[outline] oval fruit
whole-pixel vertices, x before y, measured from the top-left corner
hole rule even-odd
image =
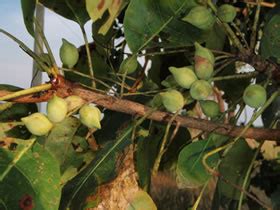
[[[81,97],[74,95],[70,95],[72,96],[67,96],[69,97],[65,98],[65,100],[67,104],[67,112],[73,112],[77,110],[84,104],[85,104],[85,99],[84,101]]]
[[[202,110],[205,115],[206,116],[212,118],[217,117],[219,115],[220,111],[218,103],[214,101],[210,100],[204,100],[206,101],[201,101],[199,102]]]
[[[206,80],[210,79],[213,73],[214,69],[214,65],[208,60],[199,56],[196,56],[195,59],[195,72],[198,78],[201,79]]]
[[[215,59],[214,55],[211,50],[200,45],[200,44],[196,42],[194,43],[195,47],[195,58],[197,57],[201,57],[206,59],[211,63],[214,65],[215,61]]]
[[[183,95],[178,91],[176,90],[169,90],[169,91],[162,93],[160,93],[161,99],[162,97],[162,102],[164,106],[167,110],[171,112],[175,112],[183,108],[183,107],[185,103]]]
[[[45,135],[52,129],[53,125],[45,115],[41,113],[34,113],[30,115],[21,119],[24,124],[29,131],[31,133],[38,136],[42,136]]]
[[[190,12],[181,20],[183,20],[190,23],[191,24],[202,30],[207,30],[212,28],[216,20],[216,18],[208,8],[203,6],[197,6],[193,8],[192,8]]]
[[[192,98],[196,100],[204,100],[208,98],[212,93],[213,92],[212,87],[207,81],[203,80],[196,80],[191,87],[190,92]]]
[[[229,23],[233,21],[235,19],[237,12],[235,7],[231,5],[227,4],[224,4],[220,6],[217,11],[217,15],[219,19],[223,22]]]
[[[89,128],[94,128],[101,129],[101,123],[100,125],[101,118],[101,114],[100,110],[96,107],[89,104],[85,104],[87,105],[83,105],[79,112],[80,116],[80,119],[83,124]]]
[[[258,108],[260,107],[266,102],[267,98],[267,94],[265,88],[260,85],[256,84],[255,84],[248,86],[245,90],[243,94],[243,99],[245,103],[246,104],[253,108]]]
[[[78,61],[79,57],[79,53],[77,48],[73,44],[69,42],[65,39],[62,39],[63,44],[62,45],[60,48],[60,58],[63,64],[69,68],[72,68]]]
[[[173,75],[176,81],[181,87],[189,89],[193,83],[193,82],[197,80],[197,78],[195,74],[191,68],[185,67],[179,68],[173,67],[169,67],[169,70]]]
[[[119,73],[123,74],[127,73],[125,74],[131,74],[136,71],[138,67],[138,63],[137,58],[136,56],[131,56],[133,57],[129,57],[122,61],[121,65],[120,66]]]
[[[67,102],[63,99],[55,95],[54,94],[53,98],[48,101],[47,106],[47,115],[49,120],[55,123],[57,123],[63,121],[67,114]]]

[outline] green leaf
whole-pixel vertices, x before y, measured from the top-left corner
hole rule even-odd
[[[223,50],[226,39],[226,35],[222,27],[221,27],[217,24],[215,24],[213,28],[210,31],[205,41],[206,41],[206,46],[208,49],[219,50]]]
[[[236,184],[234,185],[242,186],[244,181],[244,179],[250,164],[254,155],[254,151],[250,148],[244,139],[239,139],[228,152],[225,157],[222,161],[219,167],[219,171],[223,177],[225,179],[231,183]],[[234,188],[230,185],[219,179],[217,187],[219,188],[219,192],[225,196],[232,199],[238,200],[240,196],[240,190]]]
[[[177,0],[171,1],[163,0],[159,1],[143,0],[131,0],[125,14],[124,25],[124,29],[126,40],[129,46],[133,53],[136,53],[144,49],[150,42],[154,41],[155,37],[158,36],[162,39],[162,43],[171,43],[172,47],[179,46],[188,46],[192,45],[194,41],[201,39],[203,34],[202,31],[196,28],[190,24],[184,22],[179,19],[179,16],[187,10],[197,5],[196,0]]]
[[[193,188],[201,186],[206,183],[211,176],[205,168],[202,163],[202,159],[204,155],[215,148],[211,141],[203,140],[199,140],[201,141],[194,142],[184,147],[180,153],[178,158],[177,167],[177,171],[176,169],[178,180],[180,185],[184,187],[191,187]],[[215,154],[208,158],[207,162],[210,167],[214,167],[219,159],[219,155]]]
[[[86,10],[85,1],[75,0],[39,0],[40,3],[51,10],[68,19],[72,20],[76,22],[80,25],[84,25],[89,19],[89,18],[88,14]]]
[[[152,199],[147,192],[140,190],[141,191],[137,191],[134,195],[129,195],[133,198],[129,201],[129,206],[125,209],[128,210],[145,210],[143,209],[150,210],[157,210],[157,208],[155,204]]]
[[[280,44],[280,32],[279,27],[280,21],[280,17],[279,13],[277,14],[276,14],[267,22],[265,26],[264,31],[263,37],[261,41],[261,53],[262,57],[266,58],[273,57],[279,59],[280,57],[280,50],[279,52]]]
[[[7,137],[7,132],[12,129],[19,125],[23,125],[23,123],[19,122],[9,122],[7,123],[0,123],[0,139],[6,137]]]
[[[129,127],[123,130],[123,131],[116,140],[109,143],[102,149],[96,154],[96,158],[76,177],[70,181],[68,183],[63,189],[63,197],[61,205],[62,209],[69,207],[73,209],[79,209],[82,207],[86,197],[92,192],[93,192],[98,185],[103,183],[111,179],[115,176],[116,165],[116,158],[119,152],[121,152],[127,145],[131,143],[129,137],[133,129],[133,125],[130,125]]]
[[[6,209],[32,209],[29,207],[33,206],[33,209],[40,209],[44,210],[53,209],[58,209],[61,194],[59,165],[53,157],[39,144],[35,143],[35,139],[25,140],[9,138],[2,139],[3,143],[1,144],[0,151],[0,207]],[[24,206],[28,204],[30,206]]]
[[[73,138],[77,130],[80,125],[80,121],[77,118],[73,117],[67,117],[69,118],[65,118],[62,122],[55,124],[55,125],[48,136],[45,143],[45,147],[57,160],[60,165],[62,174],[69,166],[70,166],[75,152],[72,143]]]
[[[34,15],[36,8],[36,0],[21,0],[21,5],[23,16],[25,26],[30,35],[34,37],[35,32],[34,31]]]

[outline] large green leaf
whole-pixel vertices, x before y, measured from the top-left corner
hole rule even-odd
[[[41,210],[58,209],[61,193],[61,188],[59,184],[60,178],[59,164],[40,144],[35,143],[35,139],[27,140],[9,138],[5,138],[1,140],[2,142],[0,148],[0,209],[32,209]],[[29,207],[33,206],[33,208]]]
[[[206,183],[211,176],[205,168],[202,163],[202,159],[204,155],[215,148],[212,142],[207,140],[200,140],[202,141],[193,142],[183,148],[179,155],[177,165],[177,171],[176,169],[178,179],[178,183],[183,187],[197,187],[201,186]],[[207,164],[211,167],[215,167],[220,155],[216,154],[211,156],[211,157],[207,159]]]
[[[72,209],[79,209],[82,207],[86,197],[93,192],[98,185],[103,183],[111,179],[115,176],[116,165],[116,159],[119,153],[131,142],[129,137],[133,129],[133,125],[131,125],[124,129],[116,140],[109,143],[102,149],[96,154],[96,157],[80,174],[70,181],[68,183],[63,189],[63,198],[60,207],[62,209],[69,207]]]
[[[269,20],[265,26],[264,31],[263,37],[261,41],[261,55],[265,58],[273,57],[279,59],[280,57],[280,50],[279,52],[280,44],[280,32],[279,27],[280,21],[280,17],[279,13],[277,14],[276,14]]]
[[[52,10],[62,16],[66,18],[74,21],[81,25],[83,25],[90,19],[86,10],[85,1],[83,0],[82,1],[78,0],[40,0],[38,1],[46,7]]]
[[[238,186],[242,186],[244,181],[244,179],[250,164],[254,155],[254,151],[250,148],[244,139],[240,139],[240,140],[236,142],[230,150],[222,161],[219,167],[219,171],[223,177],[225,179],[231,183]],[[240,195],[240,190],[237,189],[226,183],[222,180],[219,180],[218,183],[219,192],[223,195],[229,198],[236,200],[238,200]]]
[[[34,15],[36,7],[36,0],[21,0],[21,4],[23,16],[25,26],[30,35],[32,35],[34,38]]]
[[[136,53],[143,49],[158,36],[160,37],[162,42],[161,44],[164,45],[164,43],[170,44],[171,42],[172,47],[179,46],[187,46],[192,45],[195,40],[201,39],[203,34],[200,30],[189,24],[180,20],[181,13],[186,13],[186,11],[193,7],[197,5],[196,0],[173,0],[175,1],[161,0],[156,1],[148,0],[131,0],[125,14],[124,25],[124,29],[126,40],[132,52]]]
[[[55,124],[55,125],[48,136],[45,143],[45,148],[49,150],[50,153],[52,153],[59,163],[61,168],[61,172],[63,173],[71,164],[72,160],[72,156],[75,156],[75,152],[72,143],[73,138],[77,130],[80,125],[80,121],[77,118],[73,117],[67,117],[69,118],[65,118],[62,122]]]

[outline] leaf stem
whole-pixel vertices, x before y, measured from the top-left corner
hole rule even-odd
[[[258,72],[250,72],[252,73],[238,74],[234,75],[222,76],[218,77],[214,77],[210,79],[210,82],[215,81],[227,80],[236,79],[243,79],[250,78],[254,77],[258,75]]]
[[[48,90],[52,88],[52,84],[43,84],[41,85],[32,87],[28,89],[21,90],[16,92],[14,92],[10,94],[0,97],[0,101],[4,101],[16,98],[22,96],[31,94],[43,91]]]

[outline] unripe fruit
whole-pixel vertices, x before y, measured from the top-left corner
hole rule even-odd
[[[195,72],[197,76],[199,79],[208,80],[212,76],[214,69],[214,65],[208,60],[199,56],[196,56],[195,59]]]
[[[236,8],[233,6],[228,4],[225,4],[221,5],[218,9],[217,14],[219,19],[223,22],[229,23],[233,21],[235,19],[237,12],[236,13]]]
[[[67,102],[63,99],[55,95],[54,94],[53,98],[48,101],[47,106],[47,115],[50,121],[57,123],[63,121],[67,114]]]
[[[267,98],[267,94],[265,88],[257,84],[253,84],[253,85],[248,86],[245,90],[243,94],[243,99],[245,103],[246,104],[253,108],[258,108],[260,107],[266,102]]]
[[[203,80],[196,80],[191,87],[190,92],[191,97],[196,100],[204,100],[208,98],[212,93],[213,92],[212,87],[207,81]]]
[[[129,57],[122,61],[122,62],[120,66],[119,73],[124,74],[124,73],[131,74],[136,71],[138,67],[138,63],[137,58],[136,56],[131,56],[133,57]]]
[[[151,106],[154,107],[158,107],[162,105],[162,99],[160,94],[158,94],[154,96],[151,102]]]
[[[52,129],[53,125],[44,114],[38,113],[34,113],[30,115],[21,119],[24,124],[29,131],[31,133],[38,136],[42,136],[45,135]]]
[[[96,107],[89,104],[83,105],[79,112],[80,116],[80,119],[83,124],[89,128],[94,128],[101,129],[101,125],[100,122],[101,118],[101,114],[100,110]]]
[[[201,57],[207,59],[210,63],[214,65],[215,61],[215,58],[213,53],[208,49],[200,45],[200,44],[196,42],[194,43],[195,47],[195,58],[197,57]]]
[[[191,69],[187,67],[178,68],[174,67],[169,67],[169,70],[173,75],[176,81],[181,87],[189,89],[193,83],[193,82],[197,80],[197,78],[195,74],[192,69]]]
[[[205,115],[206,116],[212,118],[213,118],[219,115],[220,111],[218,103],[214,101],[210,100],[204,100],[206,101],[201,101],[199,102],[202,110]]]
[[[69,42],[65,39],[62,39],[63,44],[62,45],[60,48],[60,58],[63,64],[69,68],[71,68],[77,63],[79,58],[79,54],[78,50],[73,44]]]
[[[181,20],[183,20],[190,23],[191,24],[202,30],[207,30],[212,28],[214,24],[216,19],[215,17],[210,10],[203,6],[196,6]]]
[[[75,111],[80,108],[84,103],[85,105],[85,99],[84,101],[81,97],[74,95],[70,95],[72,96],[67,96],[69,97],[65,98],[65,100],[67,104],[67,111],[68,113],[71,112]]]
[[[176,90],[169,90],[169,91],[162,93],[160,93],[162,100],[162,102],[165,108],[170,112],[175,112],[183,108],[183,107],[185,103],[183,95],[178,91]]]

